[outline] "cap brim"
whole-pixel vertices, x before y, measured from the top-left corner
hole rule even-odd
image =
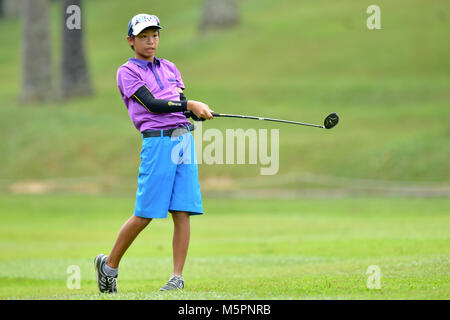
[[[151,23],[140,23],[138,27],[135,29],[133,29],[133,35],[136,36],[140,33],[145,29],[150,27],[159,28],[157,29],[162,29],[162,27],[155,25]]]

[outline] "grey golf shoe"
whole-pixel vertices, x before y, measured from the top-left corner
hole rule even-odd
[[[179,290],[184,289],[184,280],[182,276],[175,275],[171,275],[166,285],[160,288],[159,291]]]
[[[111,277],[105,274],[103,270],[103,267],[106,263],[108,256],[107,256],[103,254],[98,254],[94,260],[94,264],[99,291],[102,293],[117,293],[118,289],[117,288],[117,276],[115,277]]]

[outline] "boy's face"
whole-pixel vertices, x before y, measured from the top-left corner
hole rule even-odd
[[[127,40],[130,46],[134,46],[134,50],[136,55],[136,58],[146,60],[153,60],[155,53],[158,48],[159,42],[159,32],[157,28],[147,28],[137,35],[134,39],[128,36]]]

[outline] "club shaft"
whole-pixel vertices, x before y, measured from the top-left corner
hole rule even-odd
[[[324,128],[324,126],[322,125],[311,124],[307,123],[284,120],[269,118],[251,116],[241,115],[227,114],[217,113],[213,113],[211,114],[215,117],[225,117],[234,118],[249,119],[258,120],[271,121],[285,123],[300,125],[315,127],[320,128]]]

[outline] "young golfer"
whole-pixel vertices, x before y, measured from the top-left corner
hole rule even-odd
[[[185,288],[182,273],[187,254],[190,236],[190,215],[199,215],[203,213],[197,165],[195,161],[195,148],[191,132],[195,128],[187,119],[183,112],[190,111],[194,120],[213,119],[212,110],[204,103],[186,99],[183,93],[184,84],[176,65],[167,60],[155,58],[155,54],[158,48],[161,28],[159,19],[155,15],[139,14],[132,18],[128,25],[127,41],[135,53],[135,58],[131,58],[124,64],[118,68],[117,77],[118,88],[133,123],[143,136],[143,140],[134,213],[121,228],[109,256],[102,254],[97,255],[94,262],[99,291],[103,293],[117,293],[117,279],[121,258],[139,233],[155,218],[166,218],[169,211],[174,222],[173,247],[173,272],[168,281],[160,290],[173,290]]]

